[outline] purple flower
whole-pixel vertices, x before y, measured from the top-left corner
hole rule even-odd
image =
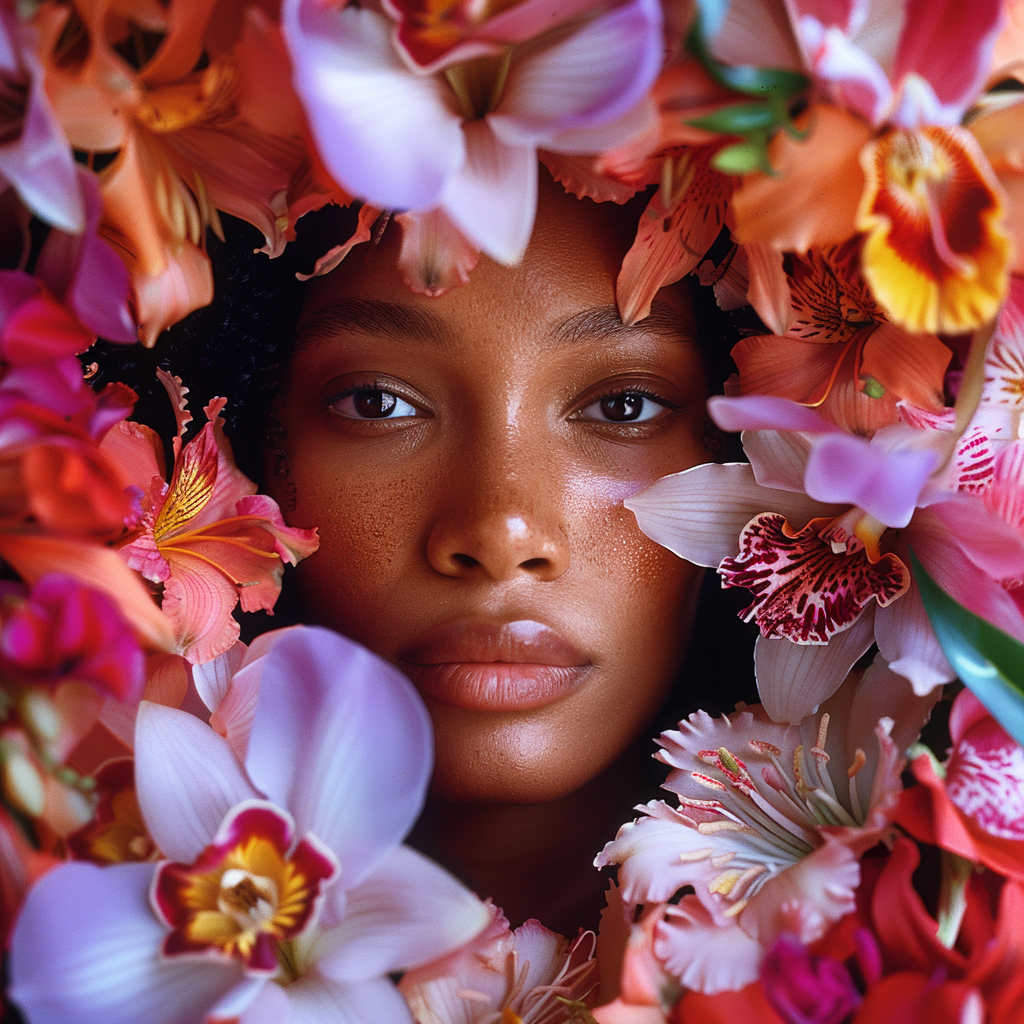
[[[761,972],[761,981],[767,1000],[787,1024],[842,1024],[860,1005],[862,999],[846,966],[831,957],[813,955],[794,935],[786,933],[778,937],[766,953]]]

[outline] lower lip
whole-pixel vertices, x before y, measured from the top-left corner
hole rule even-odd
[[[462,709],[484,711],[529,711],[554,703],[578,688],[593,666],[558,666],[504,662],[421,664],[401,662],[400,667],[413,681],[422,694],[442,703]]]

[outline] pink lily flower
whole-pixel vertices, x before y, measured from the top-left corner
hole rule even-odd
[[[20,20],[13,4],[5,3],[0,6],[0,163],[0,193],[8,186],[13,187],[26,206],[44,221],[67,232],[80,233],[86,225],[85,208],[71,148],[54,114],[45,90],[42,71],[33,49],[32,30]]]
[[[180,380],[158,371],[174,402],[179,431],[174,441],[175,463],[169,484],[164,474],[162,442],[152,430],[134,423],[119,423],[105,438],[101,449],[120,467],[124,487],[134,488],[137,506],[125,521],[131,532],[118,549],[125,562],[151,582],[163,584],[162,607],[176,631],[178,652],[194,663],[206,662],[229,648],[238,637],[239,627],[231,612],[239,602],[244,611],[272,610],[278,596],[285,562],[293,565],[317,549],[317,531],[287,527],[274,500],[256,493],[256,485],[236,468],[219,416],[227,400],[217,398],[205,407],[208,422],[190,442],[181,443],[185,427],[191,421]]]
[[[438,210],[472,244],[500,262],[514,264],[526,249],[535,216],[538,148],[561,153],[592,153],[623,143],[644,130],[653,115],[645,98],[662,62],[661,6],[654,0],[628,0],[588,17],[581,17],[581,3],[559,6],[547,0],[516,4],[475,32],[457,33],[457,45],[411,49],[414,56],[430,61],[423,66],[410,56],[409,21],[397,3],[399,46],[393,21],[371,8],[350,5],[339,9],[310,0],[287,0],[282,10],[282,26],[295,66],[294,82],[321,157],[329,172],[345,189],[376,207],[421,213]]]
[[[32,889],[14,930],[11,996],[34,1024],[171,1024],[236,1020],[245,1024],[410,1021],[409,1010],[387,975],[437,958],[468,941],[488,923],[488,909],[449,874],[401,842],[420,810],[431,770],[431,735],[428,714],[409,682],[391,666],[354,643],[324,629],[302,628],[280,635],[263,668],[265,677],[243,761],[215,731],[185,712],[142,702],[136,727],[135,768],[138,801],[149,832],[165,859],[158,863],[64,864]]]
[[[821,714],[792,727],[773,722],[759,705],[716,720],[701,711],[660,737],[658,758],[673,768],[664,787],[679,795],[678,808],[657,800],[643,807],[644,817],[624,825],[595,861],[598,868],[616,864],[626,906],[665,904],[684,886],[694,886],[694,893],[666,906],[654,930],[654,954],[684,987],[709,993],[742,987],[757,978],[766,948],[787,931],[808,943],[822,937],[829,925],[851,911],[860,877],[858,858],[887,832],[890,808],[901,789],[902,752],[914,740],[934,701],[914,695],[880,660],[860,680],[850,679],[824,706]]]
[[[1024,535],[967,490],[948,489],[929,480],[939,461],[931,432],[900,424],[878,431],[870,441],[847,434],[809,410],[783,399],[753,396],[739,399],[714,398],[708,403],[713,417],[726,430],[744,429],[743,442],[751,464],[707,464],[664,478],[625,501],[648,536],[696,564],[718,568],[725,586],[747,586],[756,598],[746,612],[761,628],[754,654],[759,693],[768,713],[777,721],[798,722],[835,691],[859,657],[876,641],[882,656],[922,694],[955,677],[931,629],[907,565],[912,547],[926,569],[956,600],[1013,635],[1024,638],[1024,617],[1007,588],[1024,575]],[[974,472],[968,460],[957,471],[964,477]]]
[[[539,921],[531,919],[513,931],[501,911],[491,906],[491,924],[473,942],[438,961],[408,972],[398,986],[406,999],[417,1024],[506,1024],[509,1020],[522,1024],[553,1024],[568,1019],[573,1009],[585,1009],[596,985],[595,937],[593,932],[583,932],[572,942],[542,926]]]

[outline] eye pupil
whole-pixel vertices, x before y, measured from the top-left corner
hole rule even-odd
[[[608,420],[619,422],[634,420],[638,418],[643,410],[644,396],[628,392],[624,392],[606,396],[601,401],[601,411]]]
[[[385,418],[394,410],[397,400],[395,394],[379,389],[361,389],[353,396],[355,408],[359,415],[368,418]]]

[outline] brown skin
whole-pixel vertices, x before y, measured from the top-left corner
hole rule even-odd
[[[602,880],[587,864],[629,812],[637,777],[634,745],[664,701],[682,659],[699,571],[646,538],[621,501],[662,476],[708,460],[701,441],[706,387],[685,304],[678,294],[664,289],[654,316],[627,330],[614,317],[614,281],[628,241],[629,221],[620,211],[573,199],[549,182],[542,190],[537,227],[523,263],[507,269],[482,258],[469,285],[434,299],[412,294],[402,282],[390,242],[312,285],[278,411],[287,479],[275,495],[291,508],[289,521],[320,527],[321,549],[298,568],[308,618],[340,630],[395,663],[411,644],[454,619],[533,620],[546,624],[585,655],[591,666],[580,685],[553,703],[528,711],[470,710],[427,698],[435,732],[436,757],[431,800],[417,834],[419,844],[504,908],[514,922],[532,914],[573,933],[592,905]],[[400,305],[388,328],[379,310],[338,305],[348,298]],[[407,323],[409,310],[426,312],[442,337],[427,337],[423,325]],[[404,403],[388,418],[365,417],[392,396]],[[639,421],[607,421],[625,408],[643,410]],[[635,748],[648,758],[649,738]]]

